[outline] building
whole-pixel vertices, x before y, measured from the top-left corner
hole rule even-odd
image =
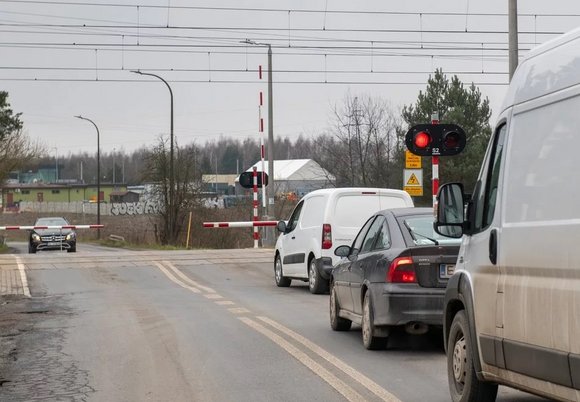
[[[334,187],[336,180],[334,176],[312,159],[298,159],[294,160],[274,160],[275,187],[276,194],[286,193],[293,193],[297,196],[300,197],[314,190],[325,188]],[[239,184],[239,175],[236,179],[236,194],[243,194],[247,190],[242,188]],[[255,165],[258,171],[262,171],[262,162],[260,160],[247,170],[250,173]],[[264,164],[266,173],[268,173],[268,160]]]
[[[2,189],[2,204],[5,209],[17,208],[20,202],[68,202],[89,201],[96,202],[97,198],[97,186],[94,184],[80,184],[76,183],[58,184],[33,183],[27,184],[23,183],[13,184],[6,184]],[[100,202],[112,202],[112,195],[117,196],[121,193],[126,193],[127,189],[125,185],[100,184]]]
[[[234,194],[235,190],[235,183],[238,175],[234,174],[202,174],[203,188],[203,192],[209,193],[213,193],[217,195],[229,195]]]

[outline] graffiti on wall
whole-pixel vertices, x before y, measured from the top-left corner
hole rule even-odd
[[[111,206],[111,215],[115,216],[152,214],[159,214],[161,209],[159,202],[149,201],[144,202],[135,202],[113,203]]]

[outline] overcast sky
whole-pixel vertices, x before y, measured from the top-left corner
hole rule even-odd
[[[125,150],[154,145],[159,135],[169,134],[169,93],[162,81],[129,73],[137,69],[163,76],[173,88],[175,107],[175,137],[179,144],[200,143],[223,136],[258,138],[258,92],[267,93],[267,74],[258,80],[257,66],[267,67],[267,48],[240,44],[245,38],[272,44],[274,57],[274,135],[281,137],[315,136],[328,127],[333,106],[342,102],[347,92],[382,97],[396,109],[414,102],[420,89],[424,89],[429,73],[440,66],[448,75],[457,74],[464,83],[475,82],[489,99],[495,113],[500,106],[508,83],[507,20],[508,0],[421,0],[401,2],[379,0],[353,1],[340,0],[268,1],[246,0],[74,0],[0,1],[0,90],[8,91],[13,110],[21,113],[28,136],[42,141],[51,155],[81,152],[96,152],[96,132],[89,123],[72,117],[79,114],[94,120],[100,129],[102,151]],[[520,58],[532,47],[580,25],[580,2],[571,0],[528,0],[519,2]]]

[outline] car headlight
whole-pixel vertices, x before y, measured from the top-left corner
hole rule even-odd
[[[33,233],[31,236],[32,240],[35,241],[39,241],[41,240],[40,236],[36,233]]]
[[[72,233],[70,233],[66,236],[66,240],[74,240],[76,239],[76,235],[73,231]]]

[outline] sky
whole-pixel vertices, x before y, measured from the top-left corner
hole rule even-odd
[[[414,103],[420,90],[425,88],[429,74],[439,67],[449,76],[456,74],[465,84],[475,83],[489,100],[496,118],[508,83],[507,0],[468,1],[464,0],[418,0],[405,2],[377,0],[348,1],[344,0],[43,0],[0,0],[0,90],[8,91],[12,109],[21,114],[26,134],[44,145],[49,154],[96,153],[96,131],[89,122],[73,118],[79,115],[92,119],[100,129],[101,152],[129,152],[142,147],[151,147],[170,132],[170,100],[168,88],[158,79],[130,73],[133,69],[156,74],[168,81],[174,96],[174,133],[177,144],[202,143],[223,137],[258,139],[259,93],[267,97],[267,47],[242,44],[245,39],[272,45],[273,57],[274,136],[295,139],[300,135],[312,137],[324,132],[331,124],[333,107],[340,106],[346,96],[368,95],[386,100],[394,110]],[[520,57],[535,46],[580,25],[580,2],[571,0],[519,0],[518,11]],[[264,102],[261,113],[267,118],[267,106]],[[258,71],[260,65],[264,72],[260,81]]]

